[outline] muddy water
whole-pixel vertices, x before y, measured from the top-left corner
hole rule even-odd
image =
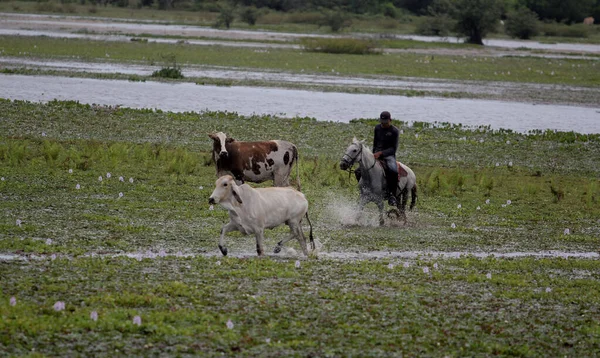
[[[104,80],[42,76],[0,75],[0,98],[35,101],[66,100],[75,100],[83,103],[109,105],[119,105],[135,108],[157,108],[168,111],[181,112],[185,111],[222,110],[233,111],[243,115],[268,114],[286,117],[311,117],[323,121],[347,122],[355,118],[372,118],[384,108],[396,113],[402,113],[402,119],[414,121],[460,123],[471,126],[489,125],[493,128],[506,128],[523,132],[533,129],[554,129],[564,131],[574,130],[583,133],[600,133],[600,109],[570,106],[547,105],[494,101],[459,99],[450,99],[340,93],[326,93],[310,91],[253,87],[234,87],[205,86],[188,83],[133,82],[116,80]]]
[[[300,34],[263,31],[221,30],[208,27],[194,26],[168,25],[149,22],[139,23],[103,18],[87,18],[72,16],[60,16],[0,13],[0,28],[5,29],[50,30],[65,32],[74,31],[88,31],[102,33],[150,34],[157,35],[222,38],[242,40],[291,40],[306,37],[316,36],[323,37],[334,37],[329,35]],[[533,41],[488,39],[483,41],[486,46],[513,49],[523,48],[544,50],[589,53],[600,53],[600,45],[590,44],[557,43],[553,44],[541,43]],[[435,37],[411,35],[391,35],[387,34],[386,37],[391,37],[430,42],[449,42],[454,43],[461,42],[463,39],[452,37]],[[352,34],[356,36],[372,37],[374,35],[360,34]]]

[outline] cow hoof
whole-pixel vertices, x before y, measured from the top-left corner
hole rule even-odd
[[[226,247],[221,247],[223,246],[219,245],[219,248],[223,255],[226,256],[227,256],[227,252],[228,252]]]
[[[276,254],[280,253],[282,248],[280,247],[282,246],[276,246],[274,250],[275,255]]]

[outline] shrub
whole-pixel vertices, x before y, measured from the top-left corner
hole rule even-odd
[[[151,76],[154,77],[167,78],[176,79],[180,79],[184,78],[180,68],[176,66],[172,67],[164,67],[159,70],[153,72]]]
[[[337,32],[345,27],[349,27],[351,23],[351,20],[347,19],[341,11],[337,11],[335,12],[330,12],[325,15],[324,21],[325,21],[324,25],[330,26],[332,32]]]
[[[526,8],[521,8],[508,13],[505,25],[505,30],[508,35],[514,38],[525,39],[529,39],[539,33],[538,19],[538,15],[534,12]]]
[[[259,15],[257,9],[254,7],[247,7],[241,11],[240,14],[240,19],[248,24],[252,26],[255,25]]]
[[[323,14],[314,12],[292,12],[287,17],[287,21],[292,23],[303,24],[312,24],[318,25],[326,23]]]
[[[345,39],[329,38],[305,38],[300,41],[305,51],[343,54],[367,54],[376,53],[376,45],[373,41],[367,40],[344,38]]]
[[[217,23],[216,21],[215,27],[219,27],[224,26],[229,30],[230,26],[234,19],[234,9],[232,6],[228,5],[224,5],[220,7],[220,9],[219,14],[217,18]]]
[[[383,7],[383,14],[387,17],[394,18],[394,19],[398,16],[398,12],[396,8],[393,4],[388,2],[389,3],[384,4]]]
[[[440,14],[433,16],[423,16],[418,18],[416,26],[415,33],[420,35],[431,36],[447,36],[450,34],[450,30],[455,26],[455,22],[449,15],[445,14]]]
[[[583,24],[567,25],[563,23],[551,22],[546,22],[541,25],[541,32],[546,36],[569,37],[579,37],[586,38],[589,36],[590,26],[584,25]]]

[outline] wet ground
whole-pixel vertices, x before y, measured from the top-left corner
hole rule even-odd
[[[403,117],[415,121],[460,123],[470,126],[489,125],[493,128],[506,128],[523,132],[534,129],[553,129],[563,131],[575,130],[581,133],[600,133],[600,109],[595,108],[555,105],[550,105],[481,100],[414,97],[341,93],[255,87],[198,85],[191,83],[134,82],[119,80],[103,80],[46,76],[0,75],[0,97],[27,101],[74,100],[88,104],[117,105],[135,108],[154,108],[177,112],[210,110],[237,112],[242,115],[269,114],[287,117],[311,117],[323,121],[347,122],[356,118],[373,118],[374,108],[402,109]]]

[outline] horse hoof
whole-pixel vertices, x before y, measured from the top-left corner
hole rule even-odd
[[[227,248],[220,245],[219,244],[219,248],[223,255],[223,256],[227,256],[228,250],[227,252]]]
[[[281,246],[276,246],[274,250],[274,253],[277,254],[281,252]]]

